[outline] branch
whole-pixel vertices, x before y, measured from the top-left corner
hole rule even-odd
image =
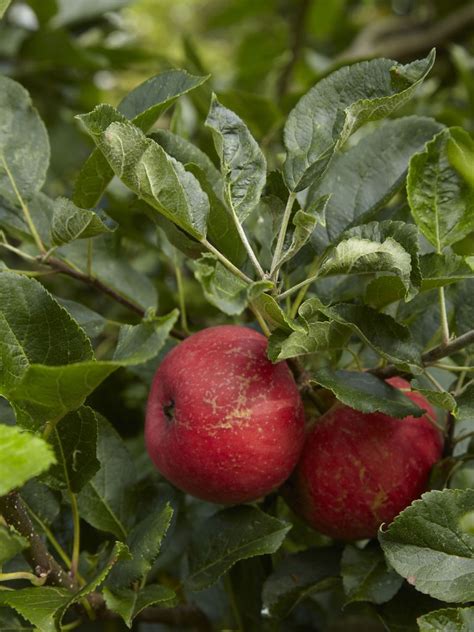
[[[422,356],[422,366],[427,366],[431,365],[440,359],[451,355],[474,343],[474,329],[454,339],[449,344],[441,344],[426,352]],[[381,378],[385,379],[407,373],[402,371],[393,365],[389,365],[378,369],[371,369],[369,372]]]
[[[394,59],[410,59],[431,49],[447,43],[460,33],[468,30],[474,22],[474,4],[469,3],[436,22],[429,22],[408,17],[403,18],[390,18],[369,25],[359,33],[349,48],[342,52],[337,58],[339,62],[357,59],[364,59],[382,56]]]
[[[61,260],[54,257],[50,257],[45,259],[41,256],[36,258],[38,263],[48,266],[57,272],[66,275],[79,281],[91,287],[108,296],[118,303],[137,314],[142,318],[145,316],[145,310],[137,304],[123,296],[96,278],[88,275],[71,267]],[[186,338],[186,334],[174,328],[171,333],[172,336],[181,340]]]
[[[72,591],[77,590],[78,586],[76,581],[66,572],[52,556],[47,549],[45,544],[35,529],[24,504],[18,492],[12,492],[7,495],[0,498],[0,512],[8,524],[16,529],[21,536],[28,540],[30,547],[24,552],[25,557],[35,573],[38,577],[46,577],[46,583],[52,585],[64,587]]]
[[[299,58],[303,45],[305,25],[305,21],[313,0],[300,0],[298,8],[295,15],[291,36],[290,58],[284,67],[280,76],[277,87],[277,93],[279,97],[285,96],[288,88],[294,68]]]

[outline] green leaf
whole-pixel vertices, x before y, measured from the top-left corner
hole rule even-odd
[[[121,438],[111,425],[103,417],[98,417],[98,430],[97,457],[100,463],[100,469],[78,494],[78,503],[81,517],[96,529],[114,534],[119,540],[126,540],[129,528],[134,516],[134,504],[135,500],[133,490],[136,476],[133,461]]]
[[[5,495],[13,489],[22,485],[29,479],[48,469],[56,461],[53,452],[48,444],[42,439],[17,427],[0,424],[0,496]]]
[[[83,331],[69,315],[37,281],[9,272],[0,272],[0,279],[0,341],[0,357],[5,368],[0,383],[0,393],[6,397],[14,407],[18,422],[29,427],[39,428],[44,421],[59,417],[82,405],[86,397],[111,373],[121,366],[140,364],[156,356],[163,345],[178,315],[177,310],[161,318],[155,318],[135,326],[122,326],[117,347],[112,361],[98,361],[94,359],[90,342]]]
[[[71,316],[80,326],[85,332],[89,339],[93,339],[98,337],[104,329],[107,323],[107,319],[81,303],[66,299],[56,296],[55,298],[58,303],[67,310]]]
[[[231,214],[227,207],[218,195],[214,191],[202,170],[197,166],[193,164],[187,164],[186,169],[192,173],[199,182],[203,190],[208,197],[210,205],[207,228],[209,240],[216,246],[218,250],[239,267],[245,262],[247,255],[244,247]]]
[[[309,325],[307,331],[295,331],[288,335],[280,331],[273,332],[269,339],[268,356],[271,361],[275,362],[295,357],[342,348],[346,344],[349,332],[347,328],[331,321],[317,321]]]
[[[421,231],[439,253],[446,247],[464,238],[474,229],[474,188],[462,177],[451,163],[449,149],[452,144],[468,142],[474,144],[467,133],[459,128],[450,128],[442,131],[430,142],[426,144],[424,151],[417,154],[411,159],[407,182],[408,199],[414,219]]]
[[[29,544],[27,540],[21,536],[11,528],[0,524],[0,568],[7,561],[14,557],[23,550],[29,546]]]
[[[243,223],[259,202],[266,180],[266,160],[257,143],[242,120],[233,112],[220,104],[215,95],[213,95],[210,109],[205,125],[210,128],[212,132],[216,149],[220,159],[222,172],[225,182],[226,197],[230,205],[234,210],[239,221]]]
[[[102,590],[108,609],[120,615],[130,629],[133,621],[136,616],[146,608],[150,606],[157,606],[169,608],[175,606],[177,602],[177,598],[175,592],[168,587],[152,584],[145,587],[137,591],[130,589],[116,589],[112,590],[106,587]]]
[[[399,277],[405,289],[405,295],[408,299],[414,295],[421,283],[421,277],[418,260],[419,248],[416,226],[396,221],[371,222],[371,223],[353,228],[345,232],[324,257],[318,273],[322,278],[326,275],[372,273],[392,273]]]
[[[474,277],[474,271],[472,266],[468,264],[465,258],[451,253],[440,254],[434,253],[424,254],[420,259],[420,266],[423,279],[422,282],[421,291],[427,291],[435,288],[444,286]]]
[[[341,562],[341,571],[344,589],[348,602],[361,601],[367,601],[378,604],[387,602],[397,593],[404,579],[388,567],[382,551],[376,544],[372,543],[361,549],[353,545],[346,545]]]
[[[205,297],[210,303],[228,315],[236,315],[242,313],[248,303],[247,294],[248,285],[238,277],[232,273],[217,260],[215,256],[209,253],[205,253],[199,260],[195,262],[195,268],[194,273],[196,278],[200,283],[203,289]]]
[[[55,28],[93,20],[103,16],[106,12],[119,10],[128,4],[130,0],[81,0],[81,3],[70,2],[70,0],[56,0],[58,10],[55,14],[51,24]]]
[[[51,224],[51,233],[52,243],[57,246],[65,244],[78,239],[84,239],[94,237],[100,234],[114,231],[117,225],[114,221],[106,217],[104,213],[99,211],[92,211],[79,208],[72,202],[65,198],[59,198],[54,201],[53,214]]]
[[[185,165],[194,165],[199,168],[214,191],[219,197],[222,193],[223,184],[220,172],[208,156],[191,142],[166,129],[160,129],[153,132],[150,136],[155,141],[171,156],[180,162]]]
[[[291,525],[268,515],[253,507],[245,505],[241,505],[222,510],[210,517],[202,523],[193,531],[189,556],[190,573],[184,584],[191,590],[201,590],[212,585],[239,560],[246,559],[256,556],[273,553],[280,547]]]
[[[453,412],[456,407],[456,401],[450,393],[446,391],[436,391],[425,388],[418,379],[414,379],[411,384],[412,388],[423,395],[429,402],[435,406]]]
[[[312,239],[313,244],[319,249],[324,248],[340,236],[342,232],[352,225],[362,223],[372,218],[379,208],[388,201],[403,184],[410,159],[413,154],[422,150],[426,142],[442,129],[441,125],[429,118],[411,116],[384,122],[374,131],[361,138],[357,144],[334,156],[321,182],[317,182],[308,190],[308,202],[323,194],[331,195],[326,211],[326,224],[317,226]],[[380,159],[388,154],[391,159]]]
[[[123,115],[123,119],[129,119],[144,132],[148,131],[159,117],[182,95],[201,85],[208,78],[193,76],[182,70],[168,70],[148,79],[125,96],[118,107],[118,112]],[[89,208],[96,205],[113,176],[113,171],[99,149],[96,149],[89,157],[81,169],[75,186],[74,201],[77,205]]]
[[[474,383],[469,383],[465,388],[461,394],[456,398],[457,406],[454,414],[459,421],[472,421],[474,418]]]
[[[0,0],[0,18],[2,18],[6,11],[11,1],[12,0]]]
[[[467,608],[448,608],[431,612],[418,618],[417,620],[420,632],[470,632],[474,627],[474,606]]]
[[[62,619],[69,607],[76,603],[93,591],[104,581],[114,564],[128,555],[127,547],[121,543],[117,542],[107,563],[94,579],[76,593],[72,594],[65,588],[48,587],[44,586],[5,592],[0,591],[0,605],[5,605],[10,607],[35,626],[39,632],[60,632]]]
[[[157,308],[157,291],[150,278],[133,267],[130,262],[131,256],[122,243],[118,249],[116,243],[109,239],[107,234],[94,238],[91,275],[113,290],[145,311],[149,308]],[[87,275],[89,271],[87,266],[88,256],[88,243],[83,240],[77,240],[62,247],[56,252],[57,256],[66,260]]]
[[[433,50],[427,58],[404,66],[388,59],[378,59],[359,63],[341,68],[316,84],[298,103],[290,113],[284,129],[284,141],[287,152],[287,158],[284,166],[285,180],[291,191],[298,191],[304,189],[314,180],[322,175],[335,151],[342,146],[353,132],[367,122],[383,118],[408,101],[417,87],[421,83],[433,66],[435,54]]]
[[[273,573],[269,576],[265,582],[262,595],[263,599],[263,606],[267,609],[270,616],[281,618],[285,617],[300,603],[312,594],[330,589],[339,582],[339,569],[340,553],[333,549],[322,549],[310,549],[297,553],[289,555],[280,562]]]
[[[381,412],[396,418],[401,419],[409,415],[418,417],[424,414],[422,410],[399,390],[386,382],[367,372],[349,371],[342,370],[334,371],[328,368],[321,368],[311,374],[311,381],[332,391],[338,400],[350,407],[365,413]]]
[[[15,199],[16,193],[10,177],[14,180],[17,189],[23,197],[29,197],[40,190],[45,181],[50,155],[50,149],[47,131],[37,111],[33,106],[28,92],[19,84],[11,79],[0,75],[0,193]]]
[[[366,306],[341,303],[330,307],[323,306],[318,299],[311,299],[301,306],[311,303],[312,308],[320,311],[328,318],[347,326],[380,355],[403,369],[410,371],[416,371],[421,365],[421,358],[419,350],[413,341],[408,328],[396,321],[389,315],[380,313]]]
[[[294,214],[292,222],[294,227],[289,246],[283,254],[277,267],[293,258],[309,240],[317,223],[323,221],[330,198],[330,194],[318,198],[305,210],[300,209]]]
[[[446,602],[457,602],[472,601],[474,597],[474,537],[462,531],[460,524],[462,518],[474,505],[474,490],[445,490],[426,493],[398,516],[388,529],[379,533],[379,539],[387,559],[394,569],[419,591]]]
[[[295,328],[295,324],[287,316],[273,297],[265,293],[261,293],[257,296],[252,296],[252,287],[249,288],[249,298],[257,308],[267,322],[272,327],[277,327],[282,329],[285,331],[290,332]]]
[[[208,199],[194,176],[185,170],[182,164],[167,154],[156,142],[149,138],[137,127],[131,123],[118,121],[119,113],[110,106],[99,106],[90,113],[79,117],[86,129],[102,152],[115,173],[125,185],[151,206],[194,237],[200,239],[205,238],[209,203]]]
[[[126,542],[131,554],[131,559],[119,562],[112,571],[107,581],[107,586],[113,590],[131,587],[134,582],[139,581],[146,577],[159,553],[162,543],[170,524],[174,511],[169,503],[162,507],[158,508],[132,529]]]
[[[97,442],[97,430],[98,422],[96,412],[87,406],[83,406],[77,410],[66,415],[53,429],[50,441],[55,453],[56,463],[48,472],[47,479],[50,486],[59,488],[64,487],[75,493],[79,492],[82,488],[94,475],[100,469],[100,464],[96,456]]]

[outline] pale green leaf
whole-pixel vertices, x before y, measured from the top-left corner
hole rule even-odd
[[[474,536],[463,531],[460,523],[462,518],[474,505],[474,490],[446,490],[426,493],[398,516],[388,529],[379,532],[379,539],[387,559],[394,569],[419,591],[446,602],[462,602],[474,600]]]
[[[129,122],[121,122],[119,113],[110,106],[100,106],[90,113],[79,117],[117,176],[122,180],[124,184],[146,202],[195,238],[202,239],[206,233],[207,218],[209,211],[209,201],[196,179],[191,173],[187,172],[182,164],[167,154],[160,145],[146,136],[140,129]]]
[[[442,131],[431,141],[426,144],[424,151],[415,155],[411,160],[407,181],[407,194],[413,216],[422,233],[434,246],[439,253],[446,247],[462,239],[474,230],[474,189],[458,172],[451,162],[449,151],[450,144],[458,140],[473,143],[466,131],[459,128],[450,128]]]
[[[352,133],[365,123],[386,117],[397,108],[406,103],[431,69],[435,56],[433,50],[427,58],[404,66],[390,59],[378,59],[359,63],[341,68],[319,82],[302,98],[291,112],[285,125],[284,136],[287,157],[284,167],[286,182],[291,191],[303,190],[317,178],[322,176],[336,150],[343,145]]]
[[[474,277],[474,270],[465,258],[451,253],[440,254],[434,253],[424,254],[420,259],[420,266],[423,279],[422,282],[421,291],[425,291],[459,282],[466,279],[470,279]]]
[[[14,557],[23,550],[29,546],[28,541],[17,533],[14,529],[0,524],[0,568],[7,561]],[[1,443],[0,445],[0,451],[2,450]]]
[[[112,219],[106,217],[104,213],[100,211],[91,211],[77,207],[74,203],[65,198],[59,198],[54,201],[53,210],[53,214],[51,222],[51,240],[54,245],[59,246],[68,243],[77,239],[84,239],[94,237],[100,234],[114,231],[117,225]]]
[[[22,485],[29,479],[48,469],[56,461],[53,452],[48,444],[41,438],[14,426],[7,426],[0,423],[0,496],[5,495],[13,489]]]
[[[333,246],[323,258],[318,274],[322,277],[327,275],[377,273],[391,273],[399,277],[405,289],[405,294],[408,298],[414,295],[421,282],[421,278],[418,260],[419,247],[416,227],[402,222],[385,221],[383,222],[374,222],[348,230],[341,236],[340,241]]]
[[[205,125],[210,128],[213,134],[215,146],[221,162],[221,169],[225,182],[226,198],[233,209],[242,224],[259,202],[266,179],[266,160],[261,150],[245,124],[235,113],[221,105],[214,94],[213,96],[210,109]]]
[[[12,0],[0,0],[0,18],[2,18],[5,13],[11,1]]]
[[[228,315],[236,315],[241,313],[247,305],[247,291],[248,285],[238,277],[232,273],[225,267],[210,253],[206,253],[199,260],[195,262],[195,268],[194,273],[196,278],[200,283],[203,289],[205,297],[209,302]]]
[[[451,608],[436,610],[420,617],[417,620],[420,632],[471,632],[474,628],[474,607],[466,608]]]
[[[189,564],[190,570],[185,585],[191,590],[201,590],[212,585],[239,560],[246,559],[256,556],[273,553],[280,547],[291,525],[268,515],[253,507],[244,505],[221,510],[203,522],[193,531],[189,555]]]
[[[49,162],[50,152],[49,140],[45,126],[32,104],[29,94],[20,84],[5,76],[0,76],[0,192],[14,199],[17,194],[9,176],[14,180],[16,188],[23,197],[28,197],[39,191],[44,183]]]
[[[208,78],[193,76],[182,70],[168,70],[148,79],[130,92],[119,104],[118,111],[122,116],[119,120],[131,119],[134,124],[144,132],[148,131],[154,123],[180,96],[201,85]],[[95,207],[113,176],[113,171],[100,150],[95,149],[84,164],[75,183],[74,199],[75,203],[86,208]]]

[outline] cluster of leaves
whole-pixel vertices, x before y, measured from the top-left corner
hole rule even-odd
[[[343,67],[317,83],[291,110],[283,128],[283,151],[265,153],[241,118],[213,95],[203,129],[214,142],[198,146],[179,132],[179,117],[168,130],[153,126],[181,96],[203,92],[207,78],[175,69],[158,74],[131,91],[116,108],[104,103],[77,118],[96,146],[78,174],[72,197],[57,197],[45,185],[50,154],[48,133],[26,90],[12,78],[0,77],[0,515],[0,626],[15,630],[25,625],[17,616],[44,632],[59,630],[96,616],[120,617],[128,627],[153,605],[155,621],[248,630],[294,629],[329,626],[338,618],[383,624],[387,629],[470,630],[473,620],[474,531],[473,452],[474,386],[471,381],[474,254],[471,241],[474,225],[473,140],[463,129],[444,125],[427,116],[398,115],[431,71],[435,54],[405,65],[383,58]],[[124,441],[117,431],[116,411],[100,405],[108,383],[128,411],[141,411],[152,375],[164,352],[192,329],[230,320],[260,327],[269,338],[270,360],[296,359],[305,366],[305,387],[312,386],[307,416],[316,415],[313,405],[335,398],[363,412],[381,411],[398,418],[423,412],[377,376],[396,372],[412,375],[412,386],[436,405],[446,436],[446,455],[433,472],[432,490],[410,506],[374,541],[341,546],[307,529],[276,496],[252,505],[220,508],[180,494],[154,472],[145,455],[141,433]]]

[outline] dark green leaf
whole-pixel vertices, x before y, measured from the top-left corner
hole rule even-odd
[[[378,604],[389,601],[398,591],[404,579],[388,567],[381,549],[375,544],[369,544],[363,550],[353,545],[347,545],[344,551],[341,562],[341,571],[344,589],[348,602],[359,601],[367,601]]]
[[[134,582],[142,580],[150,570],[160,551],[162,541],[169,527],[173,513],[170,503],[153,512],[132,529],[127,539],[127,545],[130,551],[132,559],[119,562],[111,572],[107,581],[107,586],[113,590],[131,587]]]
[[[474,277],[474,270],[466,258],[450,253],[442,254],[430,253],[420,257],[420,266],[423,279],[422,282],[421,291],[427,291],[435,288],[444,286]]]
[[[121,438],[109,423],[104,418],[98,417],[98,432],[97,457],[100,463],[100,469],[95,475],[83,488],[78,495],[78,502],[81,517],[97,529],[111,533],[121,540],[126,540],[129,528],[134,516],[134,501],[133,486],[135,482],[135,471],[133,462]]]
[[[378,59],[359,63],[341,68],[316,84],[298,103],[289,116],[285,126],[284,139],[287,155],[285,166],[285,179],[290,190],[302,190],[323,174],[332,156],[360,126],[370,121],[383,118],[408,101],[417,87],[423,80],[433,66],[435,54],[433,50],[426,59],[403,66],[389,59]]]
[[[213,584],[238,561],[265,554],[273,553],[279,548],[292,525],[272,517],[251,506],[242,505],[220,511],[209,518],[198,526],[193,532],[189,557],[190,573],[186,581],[186,586],[191,590],[201,590]]]
[[[457,405],[455,413],[456,418],[460,421],[470,421],[474,420],[474,383],[470,383],[456,399]]]
[[[369,373],[343,370],[334,371],[328,368],[323,368],[311,373],[311,380],[327,389],[332,391],[338,400],[354,409],[367,413],[381,412],[396,418],[403,418],[409,415],[420,417],[423,413],[420,408],[400,391],[379,378]]]
[[[130,589],[114,589],[104,588],[103,592],[107,606],[110,610],[120,615],[128,627],[132,627],[133,620],[141,611],[150,606],[173,607],[177,601],[176,594],[168,587],[152,584],[145,587],[137,591]]]
[[[209,302],[228,315],[234,315],[242,313],[247,304],[247,291],[248,285],[243,281],[232,273],[225,267],[210,253],[206,253],[199,260],[195,262],[195,274],[196,278],[201,284],[206,298]]]
[[[276,569],[266,580],[263,591],[263,604],[270,616],[281,618],[286,616],[301,602],[310,595],[333,587],[339,580],[339,569],[340,553],[333,549],[311,549],[298,553],[289,555],[278,565]]]
[[[474,490],[446,490],[426,493],[398,516],[388,529],[379,533],[379,539],[389,563],[419,591],[447,602],[457,602],[472,601],[474,597],[474,537],[462,531],[460,524],[462,518],[474,505]]]
[[[220,159],[222,172],[225,182],[226,199],[239,220],[242,224],[259,202],[266,178],[266,160],[258,145],[243,122],[237,115],[220,104],[214,94],[206,124],[212,131],[216,149]]]
[[[326,213],[326,226],[317,226],[312,240],[314,245],[320,249],[333,242],[350,226],[373,217],[376,211],[393,196],[396,191],[402,186],[411,156],[418,151],[422,150],[425,143],[433,137],[442,127],[432,119],[413,116],[384,122],[374,131],[363,137],[357,144],[334,156],[321,182],[317,182],[308,191],[308,201],[324,194],[331,194]],[[380,158],[389,154],[390,159]]]
[[[97,415],[91,408],[84,406],[66,415],[55,427],[51,435],[51,442],[56,458],[56,464],[48,471],[47,480],[52,487],[64,487],[75,493],[79,492],[82,488],[94,475],[98,471],[100,464],[96,456],[97,440]]]

